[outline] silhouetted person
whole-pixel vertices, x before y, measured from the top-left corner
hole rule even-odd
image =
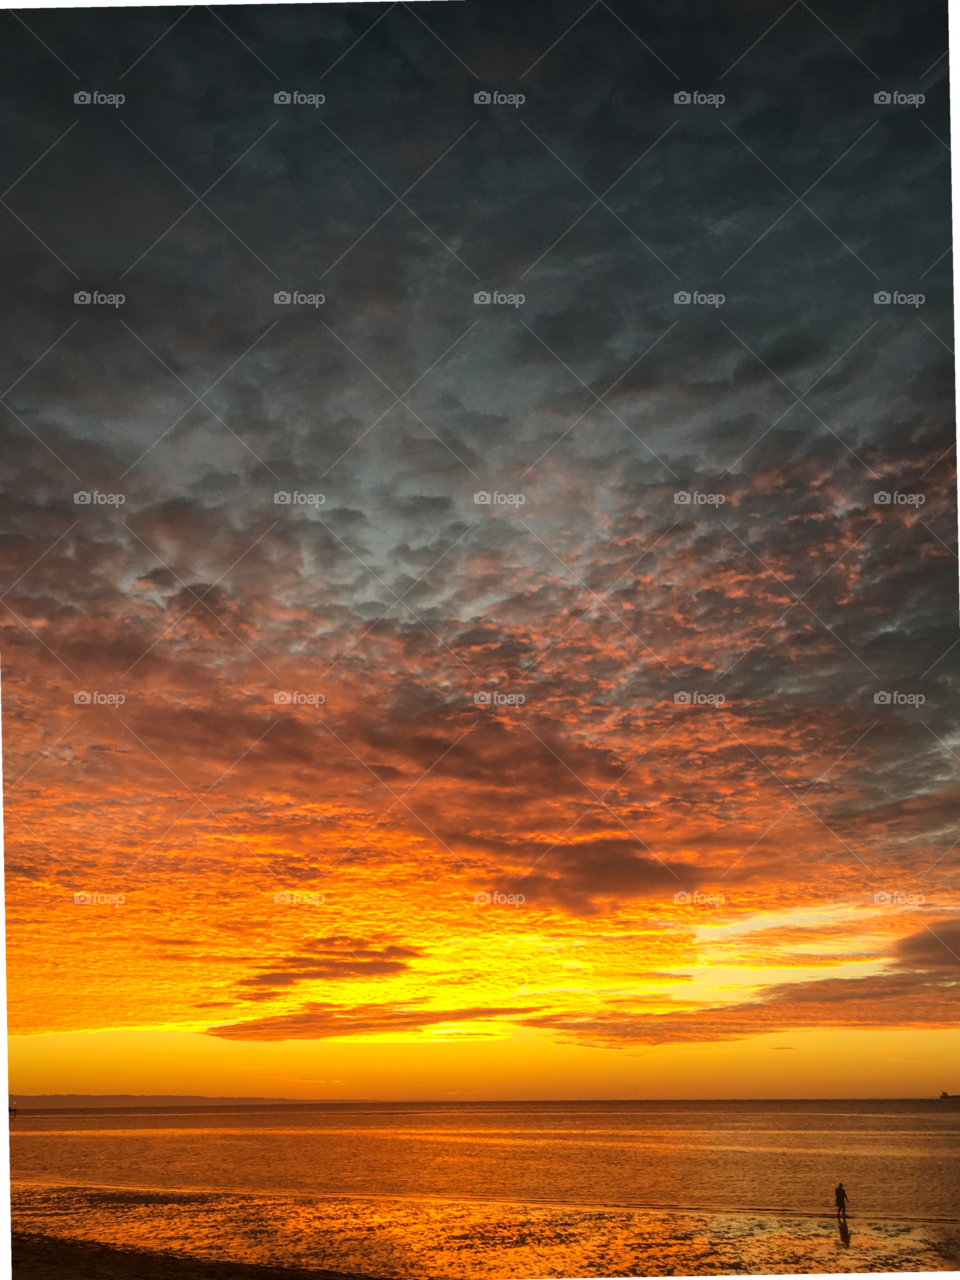
[[[841,1181],[838,1185],[835,1191],[835,1197],[838,1218],[846,1219],[846,1206],[849,1199]]]

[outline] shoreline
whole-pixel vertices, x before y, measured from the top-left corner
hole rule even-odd
[[[469,1195],[447,1196],[433,1194],[392,1192],[333,1192],[278,1189],[254,1190],[248,1187],[230,1187],[195,1184],[174,1187],[121,1183],[83,1183],[72,1180],[11,1179],[11,1192],[18,1188],[71,1190],[136,1192],[154,1195],[195,1194],[257,1198],[272,1197],[292,1200],[319,1201],[390,1201],[444,1205],[497,1205],[510,1208],[528,1206],[547,1209],[586,1211],[624,1211],[640,1214],[686,1214],[746,1217],[761,1217],[815,1221],[836,1221],[836,1210],[830,1206],[820,1209],[797,1209],[772,1206],[761,1207],[743,1206],[739,1207],[619,1201],[597,1201],[549,1199]],[[863,1227],[873,1223],[904,1223],[934,1226],[960,1226],[959,1217],[924,1217],[860,1209],[848,1219]]]
[[[592,1213],[579,1222],[522,1213],[497,1225],[501,1237],[492,1244],[483,1225],[457,1218],[424,1222],[392,1224],[407,1245],[397,1252],[392,1230],[371,1232],[371,1222],[312,1221],[298,1224],[285,1257],[258,1248],[263,1232],[278,1227],[268,1214],[249,1224],[254,1230],[234,1232],[233,1249],[211,1244],[210,1234],[193,1254],[181,1229],[156,1234],[149,1219],[143,1221],[151,1247],[140,1247],[130,1229],[103,1240],[53,1232],[45,1222],[12,1231],[12,1280],[381,1280],[427,1276],[457,1280],[578,1276],[758,1276],[822,1273],[955,1273],[960,1265],[960,1233],[854,1227],[846,1240],[825,1223],[772,1221],[738,1226],[735,1219],[684,1218],[647,1225],[610,1213],[601,1224]],[[261,1261],[240,1261],[236,1254]]]
[[[12,1280],[380,1280],[376,1277],[333,1271],[267,1266],[237,1262],[204,1261],[175,1254],[129,1248],[117,1248],[109,1245],[35,1233],[13,1231],[12,1236]]]

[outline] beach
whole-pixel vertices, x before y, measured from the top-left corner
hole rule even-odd
[[[14,1226],[30,1233],[34,1271],[15,1269],[16,1280],[59,1280],[55,1266],[43,1270],[40,1234],[83,1240],[61,1247],[79,1250],[91,1277],[153,1276],[167,1279],[264,1280],[276,1276],[377,1276],[397,1280],[428,1276],[456,1280],[533,1280],[538,1277],[782,1274],[855,1272],[944,1271],[960,1269],[960,1224],[849,1218],[850,1246],[840,1240],[835,1218],[745,1213],[714,1214],[498,1203],[232,1195],[186,1195],[63,1188],[15,1189]],[[128,1251],[131,1238],[150,1246],[146,1254]]]
[[[207,1261],[126,1249],[114,1249],[93,1243],[14,1233],[12,1240],[13,1275],[19,1280],[309,1280],[368,1280],[368,1278],[343,1276],[339,1273]]]

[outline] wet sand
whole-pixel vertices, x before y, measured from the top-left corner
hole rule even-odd
[[[374,1280],[370,1277],[351,1276],[338,1272],[269,1267],[236,1263],[205,1261],[126,1249],[117,1249],[90,1242],[72,1241],[37,1235],[14,1234],[12,1238],[13,1280]]]
[[[746,1214],[640,1213],[605,1209],[561,1211],[525,1206],[494,1206],[458,1205],[391,1204],[372,1216],[367,1206],[344,1200],[328,1205],[258,1200],[229,1204],[217,1196],[205,1231],[178,1212],[159,1231],[157,1221],[69,1224],[70,1239],[26,1231],[15,1236],[14,1280],[255,1280],[410,1280],[415,1277],[443,1277],[447,1280],[522,1280],[526,1277],[703,1276],[878,1272],[940,1272],[957,1270],[960,1263],[960,1223],[849,1222],[848,1244],[840,1238],[835,1218],[788,1218]],[[153,1251],[130,1248],[133,1242],[151,1244]]]

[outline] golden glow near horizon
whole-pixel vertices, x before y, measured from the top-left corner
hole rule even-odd
[[[173,1094],[177,1095],[389,1100],[454,1100],[780,1098],[934,1097],[955,1078],[960,1054],[960,1031],[812,1029],[762,1035],[735,1042],[645,1046],[628,1051],[559,1043],[537,1031],[505,1029],[504,1037],[458,1040],[437,1033],[391,1042],[387,1072],[382,1039],[257,1043],[221,1040],[191,1032],[148,1028],[11,1038],[10,1047],[11,1093]]]
[[[956,1090],[956,1039],[945,998],[951,981],[950,925],[913,905],[885,902],[857,885],[857,872],[840,865],[820,884],[759,871],[723,873],[717,850],[690,858],[690,839],[654,811],[644,830],[687,879],[683,890],[656,859],[644,861],[642,892],[602,887],[611,867],[638,865],[614,824],[601,821],[566,848],[559,876],[549,851],[576,817],[576,805],[558,795],[534,814],[516,782],[510,784],[521,812],[493,810],[508,842],[492,851],[455,781],[436,779],[418,802],[422,824],[377,827],[374,787],[351,771],[339,781],[340,797],[317,806],[306,771],[296,768],[282,794],[270,783],[283,764],[260,770],[261,794],[249,794],[250,776],[219,796],[217,815],[167,828],[187,806],[161,791],[159,769],[136,753],[137,789],[95,802],[103,844],[96,875],[78,873],[94,901],[77,904],[54,879],[37,878],[11,894],[11,1090],[15,1093],[180,1093],[344,1097],[714,1097],[920,1095]],[[38,804],[29,826],[36,837],[57,840],[65,860],[85,860],[79,837],[64,843],[62,820]],[[816,855],[819,833],[795,813],[779,824],[799,863]],[[784,808],[759,792],[748,826],[759,834]],[[179,767],[204,778],[219,770],[199,754]],[[78,815],[92,803],[77,789],[67,808]],[[508,720],[500,731],[513,739],[523,731]],[[584,879],[593,859],[599,888]],[[95,896],[123,892],[116,906]],[[740,855],[725,842],[726,867]],[[130,836],[149,827],[152,841]],[[341,856],[354,844],[365,856]]]

